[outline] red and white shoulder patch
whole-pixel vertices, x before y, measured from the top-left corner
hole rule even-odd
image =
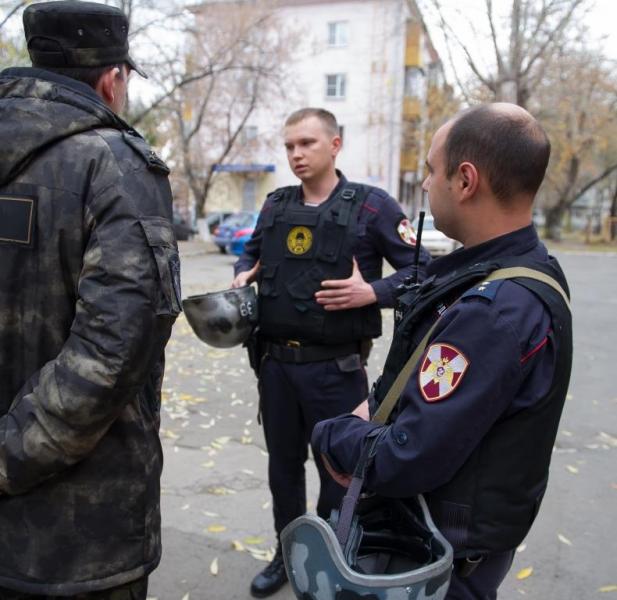
[[[404,219],[400,221],[397,227],[397,231],[402,240],[407,244],[411,246],[416,246],[416,234],[414,229],[411,223],[408,219]]]
[[[445,399],[453,393],[461,382],[469,364],[468,360],[460,350],[448,344],[438,343],[430,346],[418,375],[419,385],[422,395],[427,402],[435,402]]]

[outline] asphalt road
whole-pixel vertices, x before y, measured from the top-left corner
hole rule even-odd
[[[258,421],[256,383],[242,349],[216,350],[199,342],[182,316],[178,321],[168,348],[161,435],[166,459],[162,482],[163,560],[151,578],[150,597],[160,600],[232,600],[249,598],[248,587],[252,576],[265,565],[274,542],[271,521],[271,504],[266,475],[267,454]],[[617,598],[617,401],[615,353],[617,338],[617,254],[592,254],[556,251],[572,288],[575,343],[574,368],[568,398],[552,460],[549,488],[536,524],[517,554],[513,568],[502,587],[499,600],[513,600],[524,597],[536,600],[555,600]],[[227,288],[231,282],[233,258],[209,251],[196,242],[181,245],[184,296]],[[372,380],[385,360],[389,336],[384,336],[376,345],[368,368]],[[317,483],[314,465],[306,464],[312,510]],[[289,600],[294,597],[287,585],[273,600]],[[517,580],[517,574],[531,567],[531,575]],[[390,311],[385,311],[385,331],[389,331]]]

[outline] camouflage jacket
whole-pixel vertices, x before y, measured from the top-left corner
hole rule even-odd
[[[72,80],[35,69],[10,69],[0,74],[0,586],[35,594],[70,595],[120,585],[151,572],[160,560],[160,523],[159,490],[162,455],[158,434],[161,384],[164,366],[164,349],[180,305],[178,252],[171,225],[172,205],[166,167],[135,132],[103,104],[89,87]]]

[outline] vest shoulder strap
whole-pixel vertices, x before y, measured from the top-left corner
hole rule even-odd
[[[424,352],[429,340],[442,317],[439,317],[420,342],[396,378],[371,420],[381,424],[385,424],[400,396],[416,365]],[[486,282],[504,279],[510,279],[525,278],[535,280],[547,285],[558,292],[570,311],[570,304],[568,296],[561,285],[553,278],[543,272],[525,267],[510,267],[494,271],[485,278]]]
[[[295,192],[296,186],[285,186],[277,189],[267,195],[267,199],[272,200],[272,206],[264,217],[264,221],[263,225],[265,229],[273,226],[276,215],[284,211],[285,207]]]

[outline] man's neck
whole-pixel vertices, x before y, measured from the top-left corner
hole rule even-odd
[[[306,181],[302,182],[302,189],[305,203],[313,205],[318,205],[327,200],[339,182],[339,178],[336,172],[333,170],[329,172],[322,178],[317,181]]]
[[[513,232],[528,226],[532,223],[531,215],[521,214],[514,216],[510,215],[507,219],[494,216],[485,216],[481,227],[471,225],[461,241],[466,249],[467,248],[478,245],[490,240]]]

